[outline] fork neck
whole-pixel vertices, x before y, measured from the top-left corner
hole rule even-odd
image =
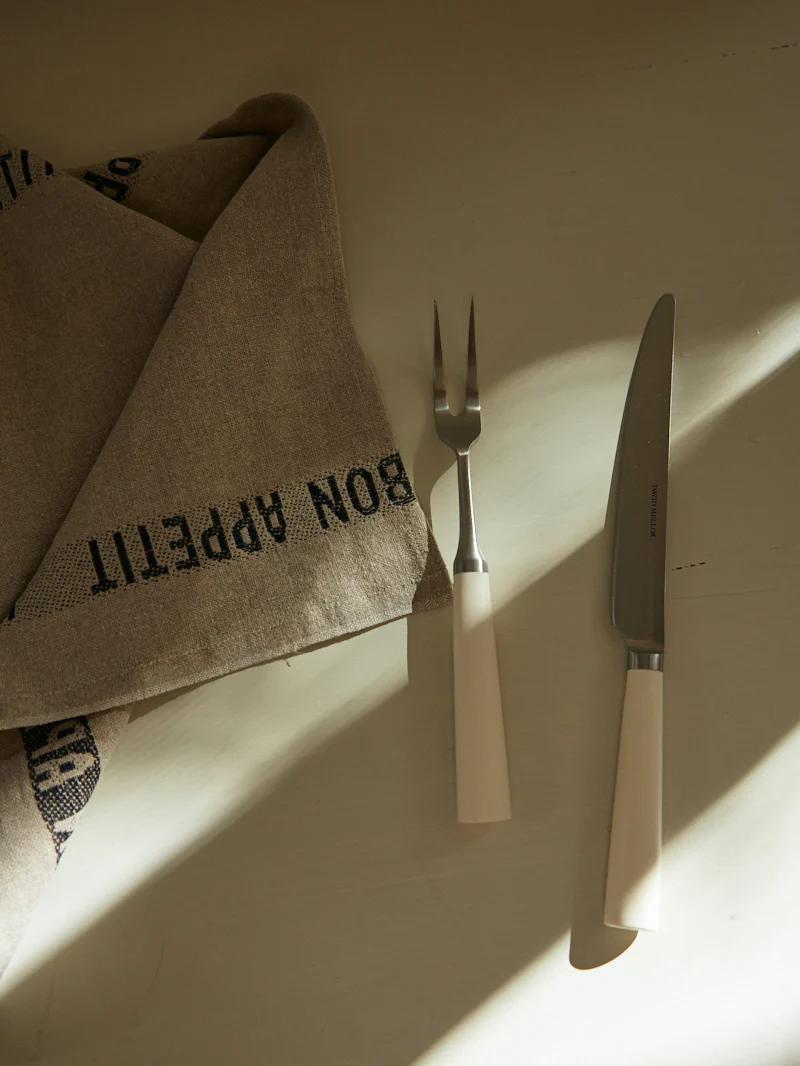
[[[488,566],[478,543],[474,516],[471,483],[469,454],[466,450],[457,452],[457,463],[459,510],[459,540],[453,568],[454,574],[470,572],[488,572]]]

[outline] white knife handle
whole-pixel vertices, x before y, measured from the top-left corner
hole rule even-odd
[[[621,728],[607,875],[604,923],[609,926],[633,930],[657,930],[659,922],[661,888],[662,724],[663,675],[660,670],[630,669],[627,673]]]
[[[454,579],[453,624],[455,735],[458,821],[464,823],[499,822],[510,818],[509,781],[492,609],[489,574],[485,571],[456,573]]]

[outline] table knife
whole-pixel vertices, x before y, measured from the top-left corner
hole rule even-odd
[[[654,306],[644,331],[628,391],[619,440],[616,476],[617,488],[612,573],[612,623],[623,636],[627,649],[627,673],[620,734],[607,874],[604,921],[607,926],[633,930],[657,930],[659,922],[661,887],[662,734],[662,693],[664,642],[664,600],[668,469],[672,374],[674,350],[675,302],[673,295],[663,295]]]

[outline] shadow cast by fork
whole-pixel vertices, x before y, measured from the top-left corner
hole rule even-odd
[[[573,842],[562,830],[565,799],[558,794],[565,724],[572,734],[585,702],[585,679],[576,675],[563,686],[575,710],[566,718],[532,715],[516,693],[530,669],[524,646],[534,633],[532,621],[577,566],[579,584],[593,568],[593,544],[553,572],[553,582],[528,588],[496,614],[498,633],[505,648],[508,728],[516,778],[513,821],[493,826],[460,826],[455,816],[449,611],[415,615],[407,621],[408,685],[302,759],[236,819],[137,890],[60,951],[57,957],[5,994],[0,1005],[0,1059],[9,1066],[53,1055],[108,1047],[107,1062],[120,1066],[146,1061],[155,1025],[197,1066],[219,1062],[248,1066],[270,1048],[292,1048],[280,1061],[321,1062],[346,1058],[354,1066],[408,1066],[548,947],[568,925]],[[562,625],[573,610],[571,597],[555,612]],[[40,1010],[49,1001],[45,1025]],[[555,651],[545,639],[543,654]]]

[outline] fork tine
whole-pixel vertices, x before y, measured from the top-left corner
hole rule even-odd
[[[477,363],[475,329],[474,299],[472,299],[470,306],[467,360],[466,391],[466,397],[468,401],[471,399],[477,402],[478,398]]]
[[[443,360],[438,307],[434,299],[434,353],[433,360],[434,364],[433,385],[434,403],[436,408],[447,410],[448,408],[444,376]]]

